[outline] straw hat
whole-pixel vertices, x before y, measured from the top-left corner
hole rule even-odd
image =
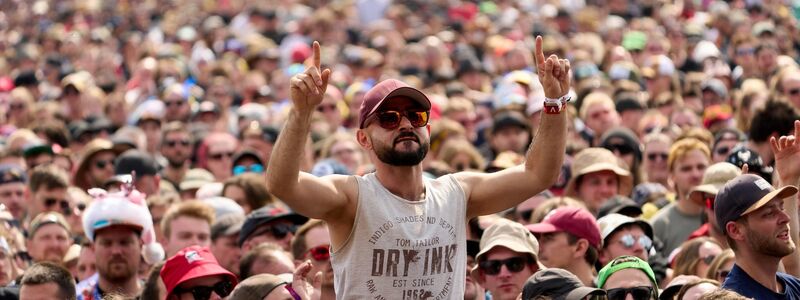
[[[591,173],[603,171],[611,171],[618,175],[619,179],[619,185],[618,194],[623,195],[629,195],[632,189],[633,179],[630,172],[620,166],[618,158],[609,150],[602,148],[593,147],[582,150],[574,157],[571,168],[572,175],[565,189],[565,195],[573,197],[577,197],[577,191],[576,182],[579,177]]]

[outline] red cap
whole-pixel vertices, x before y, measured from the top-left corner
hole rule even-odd
[[[527,225],[526,228],[533,233],[538,234],[556,232],[567,232],[579,238],[586,239],[595,249],[600,249],[602,240],[599,227],[593,215],[585,209],[577,207],[561,207],[550,212],[541,223]]]
[[[166,298],[169,299],[174,289],[182,283],[189,280],[202,277],[218,275],[224,275],[230,279],[234,287],[237,283],[237,279],[234,274],[221,267],[216,259],[207,247],[191,246],[183,249],[167,260],[160,273],[161,278],[167,290],[167,294]]]
[[[0,92],[9,92],[15,88],[13,81],[10,77],[6,76],[2,76],[4,77],[0,77]]]
[[[388,79],[379,83],[371,89],[364,95],[364,99],[360,108],[360,128],[364,128],[366,119],[380,107],[386,99],[394,97],[407,97],[419,103],[424,108],[427,110],[431,110],[431,103],[427,96],[419,90],[412,87],[398,80],[392,79]]]
[[[307,58],[311,56],[313,50],[305,43],[297,43],[291,50],[291,54],[290,56],[293,63],[303,63]]]

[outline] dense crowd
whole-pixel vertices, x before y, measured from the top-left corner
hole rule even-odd
[[[779,0],[683,1],[576,0],[422,1],[353,0],[91,1],[13,0],[0,3],[0,299],[462,299],[610,299],[800,299],[800,219],[797,200],[800,171],[800,2]]]

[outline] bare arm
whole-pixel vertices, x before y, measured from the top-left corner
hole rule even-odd
[[[303,160],[305,146],[309,133],[312,113],[317,105],[322,101],[330,74],[329,68],[320,73],[320,46],[316,41],[313,46],[314,52],[314,65],[309,67],[306,71],[293,77],[290,82],[291,88],[291,97],[293,105],[284,128],[279,136],[272,153],[267,171],[267,186],[270,192],[290,206],[295,211],[308,217],[326,220],[346,205],[348,199],[344,193],[347,184],[354,184],[353,179],[343,176],[330,176],[321,178],[299,171]]]
[[[533,143],[526,153],[526,159],[524,165],[489,174],[477,173],[460,173],[456,175],[459,180],[465,188],[468,196],[468,205],[467,212],[468,218],[497,212],[513,206],[548,188],[554,184],[558,177],[564,157],[567,131],[567,118],[565,109],[557,114],[544,113]],[[537,71],[547,98],[556,99],[568,94],[570,84],[570,63],[551,54],[546,60],[542,51],[542,38],[537,36],[535,58],[537,62]]]
[[[775,168],[778,173],[780,182],[780,187],[790,185],[798,186],[800,183],[800,121],[794,121],[795,131],[794,135],[787,136],[783,136],[778,139],[772,137],[770,141],[775,158]],[[784,200],[784,210],[789,215],[790,237],[796,246],[800,241],[800,222],[798,214],[798,195],[797,194]],[[782,260],[786,273],[796,277],[800,275],[800,251],[794,251],[791,255],[785,256]]]

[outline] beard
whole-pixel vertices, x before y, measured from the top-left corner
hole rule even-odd
[[[122,257],[114,257],[104,264],[97,264],[97,272],[104,278],[113,283],[123,283],[137,275],[138,267],[132,265]]]
[[[378,158],[384,163],[395,166],[413,166],[418,164],[426,157],[429,147],[429,141],[422,141],[414,132],[403,132],[393,141],[391,145],[387,145],[373,140],[375,147],[375,152]],[[416,150],[409,150],[405,151],[401,150],[396,150],[395,146],[399,145],[404,148],[406,144],[412,144],[416,142],[418,146]],[[404,138],[411,138],[413,139],[399,140]]]
[[[786,243],[772,236],[761,234],[747,229],[746,234],[749,246],[757,253],[779,258],[784,257],[794,252],[796,247],[793,241],[790,239]]]
[[[186,157],[182,155],[177,155],[175,156],[169,157],[165,157],[167,161],[169,166],[176,169],[181,168],[188,162],[188,157]]]

